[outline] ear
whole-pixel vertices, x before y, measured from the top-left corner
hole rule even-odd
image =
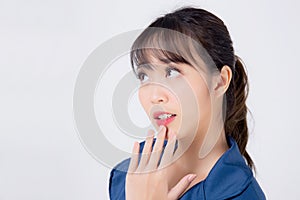
[[[229,66],[225,65],[224,65],[221,70],[218,76],[217,77],[214,88],[214,90],[217,96],[220,96],[224,94],[227,90],[229,86],[230,82],[232,78],[232,72]]]

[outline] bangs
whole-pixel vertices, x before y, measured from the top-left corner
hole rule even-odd
[[[171,62],[176,63],[183,63],[191,65],[191,62],[189,62],[191,55],[190,49],[186,39],[183,38],[183,34],[176,31],[171,30],[163,28],[158,28],[148,27],[135,41],[131,48],[130,57],[131,65],[135,72],[138,68],[142,67],[146,67],[148,69],[153,69],[153,61],[159,61],[163,63],[167,64]]]
[[[143,48],[145,49],[139,49],[135,50],[134,55],[132,62],[132,66],[134,70],[136,70],[141,67],[144,67],[148,69],[153,69],[154,65],[154,61],[158,61],[165,64],[168,64],[172,62],[175,63],[181,63],[190,64],[188,61],[178,54],[165,50],[161,49],[147,48]]]
[[[167,64],[171,62],[176,63],[182,63],[187,64],[193,67],[197,70],[208,72],[208,71],[212,72],[216,69],[215,64],[207,52],[203,47],[202,44],[193,39],[191,34],[182,33],[174,30],[163,28],[152,27],[148,27],[142,32],[132,45],[130,53],[130,61],[134,72],[136,73],[138,68],[143,67],[153,70],[154,65],[155,67],[154,61],[159,61],[163,63]],[[212,67],[205,67],[210,66]]]

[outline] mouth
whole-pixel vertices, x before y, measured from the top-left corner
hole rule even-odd
[[[158,126],[164,125],[165,126],[170,123],[175,119],[176,115],[176,114],[165,112],[155,112],[154,114],[153,112],[153,117],[155,120]]]

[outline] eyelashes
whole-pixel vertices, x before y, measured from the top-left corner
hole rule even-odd
[[[138,72],[137,76],[136,74],[137,79],[139,79],[142,83],[144,80],[145,76],[147,76],[147,74],[143,72]]]
[[[167,68],[166,69],[167,75],[170,77],[174,77],[180,74],[181,72],[178,68],[174,67],[169,67]]]
[[[178,68],[171,66],[170,67],[166,67],[165,72],[165,77],[168,78],[168,77],[171,78],[179,76],[181,74],[182,74],[180,70]],[[136,76],[142,83],[148,80],[149,78],[149,76],[142,70],[140,70],[137,74]]]

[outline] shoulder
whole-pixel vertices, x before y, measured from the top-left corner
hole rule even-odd
[[[233,199],[237,200],[252,199],[262,200],[265,200],[266,198],[263,191],[262,190],[255,178],[253,177],[251,182],[247,188],[239,195],[235,198]]]
[[[238,146],[233,138],[229,137],[228,140],[230,148],[227,150],[217,162],[213,168],[204,182],[204,188],[206,199],[210,200],[223,199],[253,199],[264,200],[266,199],[263,192],[260,187],[253,175],[252,171],[247,165],[244,159],[239,150]]]
[[[130,161],[129,157],[128,159],[123,160],[122,162],[118,164],[112,169],[110,173],[109,184],[109,193],[110,199],[115,200],[120,200],[125,199],[125,182],[128,168]]]

